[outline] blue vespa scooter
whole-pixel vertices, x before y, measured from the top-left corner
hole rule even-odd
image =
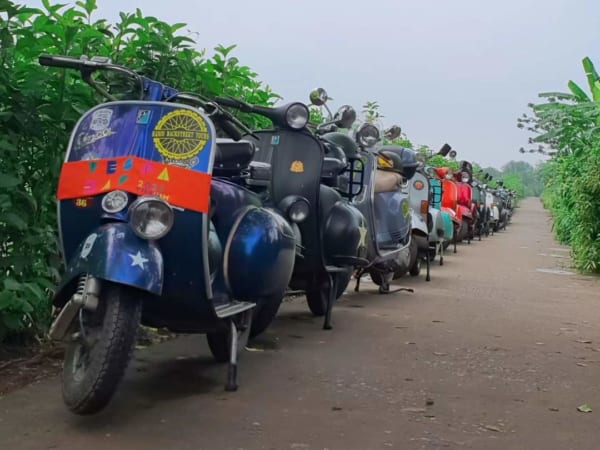
[[[220,176],[219,167],[242,166],[251,160],[256,147],[251,142],[217,139],[213,123],[236,140],[241,139],[241,123],[217,105],[177,91],[102,58],[82,59],[42,54],[39,64],[78,70],[86,82],[111,101],[88,110],[74,126],[58,186],[58,218],[63,254],[67,262],[65,275],[52,300],[55,314],[49,337],[66,342],[63,376],[63,399],[68,408],[79,415],[99,412],[112,398],[130,360],[139,324],[167,328],[178,333],[206,333],[212,354],[219,361],[229,361],[226,390],[237,389],[237,356],[248,337],[255,308],[281,302],[293,271],[296,244],[289,218],[266,206],[258,195]],[[139,95],[134,101],[119,101],[92,78],[97,71],[118,72],[131,81]]]

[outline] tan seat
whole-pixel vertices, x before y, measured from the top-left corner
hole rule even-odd
[[[401,188],[402,184],[402,176],[398,173],[389,171],[381,170],[377,170],[375,177],[375,193],[387,192],[391,192],[396,191]]]

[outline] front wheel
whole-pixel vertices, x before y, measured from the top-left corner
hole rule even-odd
[[[327,301],[329,294],[329,288],[328,283],[325,278],[317,287],[306,291],[306,297],[309,308],[313,315],[318,316],[324,316],[327,310]],[[343,294],[351,279],[353,271],[353,268],[349,268],[344,272],[333,273],[331,278],[337,277],[336,301]]]
[[[63,370],[63,398],[66,405],[72,412],[83,415],[96,413],[108,404],[117,388],[124,374],[134,348],[136,335],[141,319],[142,304],[140,298],[136,298],[133,289],[106,282],[101,292],[97,308],[94,312],[82,309],[78,319],[74,323],[72,341],[66,346]]]

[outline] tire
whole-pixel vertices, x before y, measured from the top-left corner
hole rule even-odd
[[[329,291],[328,289],[327,282],[321,281],[319,288],[308,290],[306,292],[307,303],[312,314],[318,317],[325,315],[327,308],[327,299]],[[353,271],[353,268],[348,268],[345,272],[341,272],[332,274],[333,277],[338,277],[337,282],[336,301],[343,294],[351,279]]]
[[[417,242],[413,239],[411,242],[411,255],[414,255],[414,259],[410,262],[412,263],[409,267],[409,274],[412,276],[419,276],[421,269],[421,260],[419,256],[419,251]]]
[[[421,271],[421,260],[422,259],[418,258],[417,259],[409,271],[409,274],[414,277],[415,276],[419,276]]]
[[[84,415],[96,413],[108,404],[122,379],[134,348],[137,331],[141,320],[142,303],[140,298],[136,298],[133,289],[105,282],[101,291],[97,310],[93,312],[83,311],[82,315],[84,323],[87,319],[86,333],[96,335],[94,342],[86,345],[80,340],[69,343],[66,348],[63,370],[63,399],[67,407],[74,413]],[[81,330],[80,321],[76,319],[77,330]]]
[[[265,331],[275,318],[283,300],[283,296],[277,296],[264,299],[258,303],[253,313],[253,318],[249,337],[253,338],[259,335]]]
[[[212,355],[216,362],[221,363],[225,363],[229,361],[229,354],[230,350],[229,339],[229,333],[226,331],[220,332],[208,333],[206,336],[208,345]]]

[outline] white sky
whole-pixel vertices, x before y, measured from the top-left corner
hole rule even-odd
[[[334,106],[349,103],[359,111],[367,100],[378,100],[387,124],[398,123],[413,142],[439,148],[446,141],[458,152],[458,158],[498,167],[512,159],[536,162],[539,157],[519,154],[518,149],[527,143],[528,134],[516,128],[516,118],[528,110],[527,103],[535,101],[538,93],[545,91],[566,91],[568,79],[573,79],[587,89],[581,63],[583,56],[589,56],[600,66],[600,0],[371,0],[367,1],[311,0],[234,0],[215,2],[172,0],[165,1],[149,0],[98,0],[99,10],[96,16],[116,21],[120,10],[133,11],[137,6],[145,13],[170,23],[185,22],[190,30],[198,32],[196,39],[200,46],[210,50],[217,44],[238,44],[234,54],[288,101],[307,101],[310,89],[323,86],[335,100]],[[41,5],[40,0],[25,0],[31,6]]]

